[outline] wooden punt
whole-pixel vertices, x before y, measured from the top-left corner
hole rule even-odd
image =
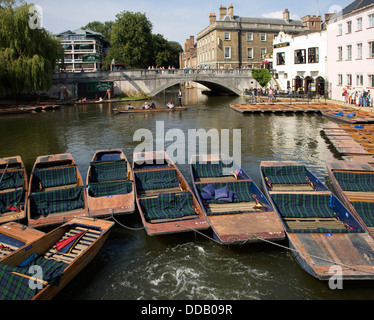
[[[167,112],[186,111],[187,109],[187,107],[176,107],[173,109],[168,108],[164,108],[146,109],[132,109],[126,110],[126,108],[114,108],[113,110],[117,113],[125,114],[140,113],[152,113]]]
[[[367,124],[374,123],[374,117],[370,115],[370,113],[352,109],[343,109],[340,111],[335,112],[327,111],[322,112],[323,115],[329,118],[341,121],[345,123],[355,124],[359,124],[362,123]]]
[[[274,206],[283,222],[291,249],[301,267],[312,276],[321,280],[327,280],[336,275],[336,267],[340,267],[339,277],[345,280],[374,280],[374,242],[372,238],[337,197],[308,170],[301,164],[291,161],[263,161],[260,166],[262,178],[262,182],[268,198]]]
[[[285,234],[283,226],[276,212],[261,191],[249,176],[236,164],[232,161],[226,164],[221,155],[204,155],[202,156],[193,156],[191,160],[190,169],[191,176],[195,192],[212,228],[214,237],[219,243],[227,245],[234,245],[259,242],[263,239],[271,241],[279,241],[285,239]],[[219,194],[223,191],[223,195]]]
[[[206,230],[210,227],[204,214],[203,210],[184,177],[180,171],[167,154],[163,151],[158,151],[154,152],[148,152],[134,153],[133,162],[133,170],[135,179],[136,201],[142,221],[146,231],[149,236],[155,236],[174,233],[189,232],[196,230]]]
[[[134,179],[130,163],[124,153],[121,149],[109,149],[105,150],[96,150],[89,167],[86,180],[86,188],[87,202],[90,216],[95,217],[102,217],[123,214],[132,214],[135,210],[135,190]]]
[[[46,234],[43,232],[16,222],[10,222],[0,226],[0,261],[2,261],[5,257],[14,252],[20,248],[38,239]]]
[[[28,186],[27,175],[25,167],[21,157],[19,156],[0,159],[0,224],[6,223],[12,221],[17,221],[21,222],[26,219],[26,209],[28,193]]]
[[[0,266],[2,292],[0,294],[1,300],[50,300],[58,293],[80,272],[92,261],[102,247],[109,235],[114,223],[109,221],[102,220],[98,220],[91,218],[82,217],[73,219],[13,253],[2,260]],[[66,241],[63,245],[61,241]]]
[[[326,163],[328,173],[331,183],[333,189],[344,204],[367,231],[374,237],[374,168],[370,163],[355,161],[331,161]]]
[[[63,154],[42,156],[37,158],[33,167],[29,183],[29,196],[27,210],[28,225],[32,227],[46,227],[61,224],[75,217],[88,216],[88,210],[84,185],[80,172],[71,154]]]

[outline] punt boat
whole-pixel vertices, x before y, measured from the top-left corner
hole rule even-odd
[[[345,280],[374,280],[374,242],[372,238],[336,196],[304,166],[295,161],[263,161],[260,166],[263,185],[269,200],[272,202],[283,222],[291,249],[301,267],[312,276],[320,280],[328,280],[338,276]]]
[[[71,154],[63,154],[42,156],[37,158],[33,167],[29,183],[29,196],[27,209],[28,225],[35,228],[59,225],[75,217],[84,216],[88,216],[88,208],[86,202],[86,197],[82,178],[78,168]]]
[[[160,113],[182,111],[186,111],[187,109],[187,107],[176,107],[173,109],[167,108],[163,108],[143,109],[137,108],[131,109],[127,109],[124,107],[122,108],[114,108],[113,110],[117,113],[127,114],[138,113]]]
[[[183,175],[164,150],[155,152],[148,152],[134,153],[133,162],[133,170],[135,178],[136,192],[136,201],[143,224],[149,236],[155,236],[167,234],[187,232],[209,229],[209,225],[201,207]]]
[[[51,231],[42,237],[32,242],[4,258],[0,264],[0,281],[2,289],[0,295],[0,300],[50,300],[58,293],[78,274],[92,261],[102,247],[109,235],[114,223],[106,220],[98,220],[85,217],[75,218]]]
[[[336,194],[339,198],[355,217],[366,229],[374,238],[374,168],[370,163],[355,161],[331,161],[326,163],[328,173],[332,187]]]
[[[135,201],[134,180],[131,165],[121,149],[109,149],[105,150],[100,150],[96,151],[89,166],[86,181],[86,190],[89,213],[91,217],[103,217],[120,214],[132,214],[135,210]]]
[[[195,192],[212,228],[214,237],[220,244],[232,245],[259,242],[265,239],[271,241],[279,241],[285,239],[285,234],[283,226],[279,217],[275,210],[255,183],[236,163],[223,160],[222,155],[206,155],[202,156],[193,156],[190,165],[190,172]]]
[[[18,221],[20,222],[26,219],[26,208],[28,192],[28,185],[26,169],[20,156],[0,159],[0,224],[6,223],[12,221]]]
[[[40,238],[46,234],[43,232],[16,222],[10,222],[0,226],[0,263],[7,255],[11,254],[20,248]]]

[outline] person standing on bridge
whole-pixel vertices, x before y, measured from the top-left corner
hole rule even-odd
[[[180,108],[182,105],[182,92],[180,88],[178,92],[178,99]]]

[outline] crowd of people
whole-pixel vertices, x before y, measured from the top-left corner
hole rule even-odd
[[[345,104],[351,105],[355,105],[361,107],[372,107],[371,102],[371,95],[370,90],[358,90],[354,88],[349,87],[347,88],[343,88],[342,95],[342,99]]]

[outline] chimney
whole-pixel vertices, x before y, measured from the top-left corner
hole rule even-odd
[[[194,37],[195,36],[190,36],[190,41],[189,45],[190,47],[188,48],[193,49],[195,44]]]
[[[228,9],[228,14],[233,21],[234,18],[234,9],[233,4],[230,4],[229,8]]]
[[[214,13],[210,13],[209,19],[209,23],[210,25],[216,22],[216,14]]]
[[[285,9],[284,13],[283,11],[283,18],[288,24],[290,21],[290,11],[289,13],[288,9]]]
[[[222,20],[223,20],[223,19],[227,14],[227,9],[226,7],[221,5],[219,11],[220,9],[220,18],[218,19]]]

